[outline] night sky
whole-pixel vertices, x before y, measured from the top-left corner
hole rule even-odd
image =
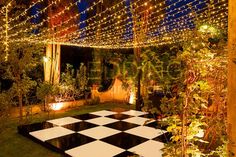
[[[78,68],[81,62],[85,63],[86,66],[89,61],[92,61],[92,53],[93,49],[91,48],[83,48],[67,46],[62,46],[61,61],[61,68],[62,72],[65,69],[66,63],[72,64],[76,70]],[[163,19],[163,25],[168,25],[168,22],[173,20],[173,19],[177,18],[183,15],[176,14],[170,11],[175,9],[175,7],[180,8],[185,5],[187,8],[186,4],[188,4],[194,1],[195,0],[181,0],[183,1],[178,1],[176,5],[175,6],[168,9],[165,11],[169,14],[168,15],[167,17]],[[77,5],[78,11],[79,12],[81,12],[85,10],[89,7],[89,2],[92,2],[90,1],[82,1]],[[42,6],[38,5],[36,5],[31,9],[30,14],[32,15],[37,14],[37,10],[41,10]],[[82,14],[78,22],[83,21],[85,21],[89,16],[86,12]],[[33,23],[38,23],[41,21],[41,17],[39,16],[30,21]],[[166,5],[170,5],[177,2],[175,1],[177,0],[166,0]],[[126,6],[129,8],[130,2],[133,0],[127,0]],[[86,23],[82,23],[84,24],[80,25],[80,29],[86,27]],[[182,12],[182,14],[186,14],[190,12],[192,10],[187,10],[184,12]],[[198,8],[194,8],[195,11],[205,6],[198,6]],[[188,21],[189,23],[193,23],[193,22],[190,18]],[[128,12],[129,16],[132,16],[132,12],[131,14],[128,9]],[[34,34],[38,32],[38,30],[34,30]],[[172,27],[170,27],[170,32],[174,27],[174,25],[172,29]],[[157,35],[158,33],[158,29],[156,33]],[[200,0],[201,2],[204,0]]]

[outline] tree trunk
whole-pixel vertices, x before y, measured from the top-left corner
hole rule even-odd
[[[23,117],[23,98],[21,92],[18,92],[18,96],[19,110],[19,122],[22,123]]]
[[[228,84],[227,103],[227,126],[228,142],[227,149],[228,157],[235,156],[236,156],[236,113],[235,115],[236,107],[236,101],[235,97],[236,91],[236,34],[236,13],[235,15],[236,5],[235,0],[229,0],[228,2],[229,6],[228,23]]]
[[[141,107],[141,105],[143,100],[142,101],[141,90],[141,82],[142,70],[138,67],[140,67],[141,58],[140,60],[141,49],[140,48],[136,48],[135,50],[134,48],[135,58],[137,63],[138,69],[137,68],[136,83],[136,110],[141,110],[142,105]]]
[[[188,87],[187,86],[186,91],[185,100],[183,106],[182,122],[182,130],[181,145],[181,156],[183,157],[187,157],[187,148],[188,144],[187,137],[187,128],[188,130],[187,126],[188,112],[189,91]]]

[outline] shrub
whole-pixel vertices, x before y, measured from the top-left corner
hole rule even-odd
[[[84,104],[85,105],[96,105],[100,103],[100,98],[98,97],[96,97],[90,100],[86,100]]]

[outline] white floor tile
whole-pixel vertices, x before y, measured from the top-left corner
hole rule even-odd
[[[122,114],[124,114],[134,116],[139,116],[144,115],[149,113],[145,112],[137,111],[133,110],[129,110],[129,111],[122,112]]]
[[[98,127],[93,128],[81,131],[81,132],[78,133],[91,137],[95,139],[100,139],[116,134],[121,132],[121,131],[106,127],[102,126],[98,126]]]
[[[72,156],[73,157],[111,157],[123,152],[125,150],[120,148],[106,143],[101,141],[96,141],[89,143],[66,151],[66,153]]]
[[[111,123],[119,121],[118,120],[106,117],[101,117],[97,118],[86,120],[88,122],[99,125],[105,125]]]
[[[136,124],[141,125],[147,124],[155,121],[156,120],[151,120],[147,118],[139,117],[132,117],[127,119],[121,120],[123,121]]]
[[[100,111],[89,113],[92,114],[100,116],[107,116],[115,114],[118,114],[115,112],[104,110]]]
[[[167,131],[162,130],[149,127],[145,126],[140,126],[124,131],[127,133],[135,135],[149,139],[152,139],[166,132]]]
[[[47,122],[60,126],[74,123],[82,121],[82,120],[77,119],[72,117],[63,117],[65,118],[61,118],[50,120],[47,121]]]
[[[50,128],[37,131],[31,132],[29,134],[42,141],[44,141],[55,138],[62,136],[63,136],[74,133],[74,131],[61,127],[52,127],[54,128]]]
[[[143,143],[128,150],[128,151],[133,152],[134,152],[139,155],[143,157],[162,157],[162,152],[161,150],[164,146],[164,144],[160,142],[156,141],[149,140],[149,141]]]

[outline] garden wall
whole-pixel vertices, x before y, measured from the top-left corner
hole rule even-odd
[[[124,102],[128,102],[129,100],[129,95],[130,97],[129,91],[123,89],[122,86],[122,82],[118,79],[116,78],[114,81],[113,85],[108,91],[104,92],[100,92],[98,91],[98,87],[94,87],[92,90],[92,98],[98,97],[100,98],[100,102],[118,101]]]
[[[56,103],[50,103],[49,106],[53,107],[51,108],[55,108],[60,107],[57,109],[61,110],[64,110],[70,108],[74,108],[84,105],[85,101],[86,100],[79,100],[77,101],[64,102]],[[44,108],[42,104],[37,104],[39,105],[35,105],[25,106],[23,108],[23,116],[24,116],[28,113],[33,114],[37,114],[43,111],[43,107]],[[10,110],[10,115],[14,117],[18,117],[19,115],[19,108],[17,107],[15,107]]]

